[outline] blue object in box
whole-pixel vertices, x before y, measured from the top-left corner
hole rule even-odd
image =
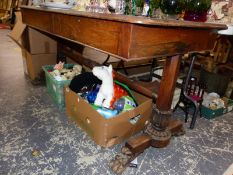
[[[102,107],[97,106],[93,104],[91,104],[92,107],[105,118],[108,119],[113,117],[117,115],[118,113],[118,111],[117,110],[113,110]]]

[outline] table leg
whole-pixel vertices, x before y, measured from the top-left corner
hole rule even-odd
[[[177,135],[181,132],[183,132],[183,123],[180,121],[171,118],[172,111],[171,110],[171,106],[174,92],[179,71],[181,60],[179,55],[176,56],[171,57],[167,57],[164,67],[162,78],[161,80],[155,107],[154,107],[152,120],[150,124],[145,128],[145,133],[151,137],[150,144],[152,146],[158,148],[164,147],[168,145],[170,141],[171,135]],[[138,151],[142,153],[144,148],[147,149],[147,144],[143,144],[145,145],[145,147],[141,146],[136,140],[138,138],[134,138],[130,140],[125,144],[135,153]],[[145,143],[142,140],[142,138],[139,138],[140,142]]]
[[[123,147],[121,154],[116,156],[114,160],[111,162],[111,166],[112,170],[118,173],[123,172],[130,162],[146,149],[151,146],[154,147],[159,148],[167,146],[169,143],[172,135],[176,135],[180,132],[182,132],[183,126],[182,122],[176,120],[171,118],[172,111],[171,110],[171,106],[174,92],[179,71],[181,60],[179,55],[176,56],[170,57],[169,56],[166,60],[160,85],[158,93],[158,96],[156,100],[156,104],[153,111],[154,115],[153,115],[151,123],[145,128],[145,134],[135,138],[133,138],[126,142],[125,147]]]
[[[167,57],[164,67],[163,73],[159,88],[158,95],[156,102],[156,106],[154,108],[154,113],[151,124],[145,129],[145,132],[152,137],[151,146],[156,147],[163,147],[169,144],[170,139],[172,135],[176,134],[180,130],[182,129],[182,122],[177,121],[175,120],[171,120],[171,113],[172,115],[171,107],[174,91],[175,89],[180,66],[181,60],[179,55],[178,55],[171,57]]]

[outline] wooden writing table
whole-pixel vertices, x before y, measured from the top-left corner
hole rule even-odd
[[[167,56],[161,81],[159,87],[156,92],[150,91],[134,82],[123,79],[123,83],[129,84],[131,88],[138,90],[142,93],[153,98],[156,103],[156,107],[155,114],[152,121],[155,131],[150,144],[155,147],[162,147],[168,144],[171,136],[174,128],[180,125],[174,122],[170,122],[171,110],[171,105],[180,65],[181,60],[180,55],[184,54],[188,52],[193,52],[203,50],[212,50],[216,36],[216,30],[224,29],[228,28],[225,25],[217,24],[172,20],[166,20],[154,19],[143,17],[127,16],[123,15],[82,12],[71,10],[45,9],[45,8],[22,6],[21,9],[23,22],[29,26],[48,33],[74,42],[82,45],[91,47],[108,54],[117,57],[126,61],[136,60]],[[137,142],[134,140],[127,143],[133,152],[139,152],[148,147],[148,143],[140,147]]]

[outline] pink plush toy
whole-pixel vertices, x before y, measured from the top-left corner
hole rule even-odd
[[[59,61],[59,63],[54,66],[55,71],[56,70],[60,70],[63,69],[64,65],[64,62]]]

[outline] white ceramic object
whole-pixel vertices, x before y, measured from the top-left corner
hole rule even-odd
[[[74,6],[73,5],[65,4],[66,3],[54,2],[44,2],[46,3],[41,3],[40,6],[43,7],[48,8],[63,9],[70,9]]]
[[[108,5],[114,9],[116,9],[117,0],[109,0],[108,3]]]
[[[218,34],[225,35],[233,35],[233,24],[231,24],[227,25],[228,29],[223,30],[219,30],[218,33]]]

